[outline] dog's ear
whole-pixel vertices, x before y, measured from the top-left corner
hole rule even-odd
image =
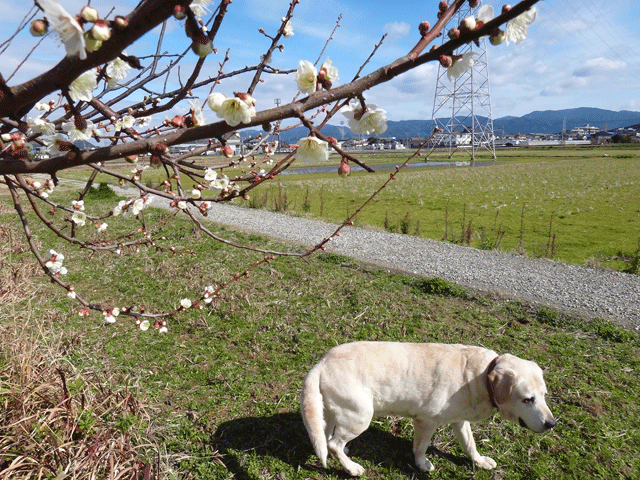
[[[488,375],[489,384],[496,402],[499,406],[500,405],[506,402],[514,387],[516,382],[516,377],[513,371],[507,370],[502,371],[492,370]]]

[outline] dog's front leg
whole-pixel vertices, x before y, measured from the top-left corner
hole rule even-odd
[[[478,466],[487,469],[494,469],[498,464],[491,458],[487,456],[481,456],[477,451],[469,421],[463,421],[452,425],[453,430],[463,449]]]
[[[413,451],[416,465],[420,470],[425,472],[434,470],[434,466],[426,457],[426,451],[431,441],[432,436],[437,428],[433,423],[415,418],[414,421],[414,430]]]

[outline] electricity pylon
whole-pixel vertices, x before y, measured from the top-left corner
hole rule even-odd
[[[485,39],[483,36],[477,45],[471,42],[458,48],[453,54],[458,55],[473,53],[474,65],[457,78],[450,81],[447,77],[447,68],[439,65],[432,117],[436,125],[443,130],[437,137],[438,143],[449,148],[449,159],[457,149],[464,149],[470,153],[471,161],[475,161],[476,149],[487,149],[496,159],[489,79],[489,72]],[[453,26],[457,27],[464,18],[474,15],[479,7],[473,8],[466,1],[443,31],[446,32]],[[448,40],[446,33],[443,37],[443,44]]]

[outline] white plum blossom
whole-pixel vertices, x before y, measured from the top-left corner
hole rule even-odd
[[[45,149],[47,153],[51,155],[55,155],[61,153],[62,151],[60,148],[61,146],[69,143],[66,136],[62,134],[57,134],[52,137],[46,137],[42,139],[45,145]]]
[[[198,99],[194,99],[189,101],[190,107],[193,123],[196,126],[200,126],[206,123],[204,115]]]
[[[196,199],[200,199],[201,197],[201,190],[197,189],[199,188],[193,188],[191,194],[192,198]]]
[[[144,208],[146,203],[146,199],[144,198],[139,198],[134,201],[132,205],[131,212],[132,214],[137,216]]]
[[[211,182],[217,179],[217,173],[214,169],[210,168],[206,168],[205,171],[204,180],[208,182]]]
[[[177,207],[181,210],[186,210],[188,205],[186,201],[180,201],[177,203]]]
[[[229,179],[226,175],[222,175],[222,176],[217,178],[213,181],[210,183],[210,187],[213,188],[221,190],[228,188],[229,184]]]
[[[356,99],[352,99],[349,104],[341,109],[341,113],[349,120],[349,127],[353,133],[369,135],[372,134],[383,134],[387,129],[387,123],[386,111],[380,108],[375,104],[368,104],[364,113],[360,101]]]
[[[101,233],[102,232],[106,231],[108,224],[105,222],[101,222],[95,224],[97,232]]]
[[[489,21],[493,19],[494,15],[494,11],[492,5],[483,5],[478,11],[476,17],[476,23],[482,22],[484,24],[488,23]]]
[[[84,31],[74,16],[71,15],[54,0],[38,0],[38,4],[42,9],[49,24],[57,33],[64,44],[67,56],[72,56],[78,54],[81,60],[86,59]]]
[[[283,17],[281,22],[286,22],[283,27],[282,31],[284,38],[288,38],[294,35],[293,27],[290,21],[285,18],[287,17]]]
[[[129,203],[125,200],[120,200],[117,206],[113,208],[112,213],[113,216],[117,216],[121,214],[122,214],[123,210],[127,210],[128,208]]]
[[[119,57],[117,57],[111,61],[107,64],[106,73],[108,78],[108,82],[109,86],[113,86],[117,84],[119,80],[123,80],[127,75],[131,67],[127,61]],[[122,54],[127,54],[123,50]]]
[[[127,129],[133,127],[136,121],[136,119],[132,116],[127,114],[118,119],[115,124],[114,129],[115,131],[119,131],[123,129]]]
[[[55,125],[47,120],[40,117],[33,118],[28,116],[27,122],[29,126],[31,133],[37,133],[45,135],[55,135]]]
[[[477,54],[474,52],[468,52],[458,57],[454,57],[454,60],[451,66],[447,68],[447,76],[450,81],[457,78],[472,67],[474,63],[473,56]]]
[[[158,332],[161,333],[167,333],[168,331],[167,327],[165,326],[163,326],[159,328]]]
[[[315,92],[317,88],[317,77],[318,73],[314,65],[310,62],[306,60],[300,60],[295,77],[298,88],[301,93],[309,95]]]
[[[75,122],[73,121],[63,123],[62,126],[63,130],[67,133],[69,140],[73,142],[78,141],[82,141],[89,140],[93,135],[95,127],[92,121],[88,120],[86,122],[86,128],[83,130],[79,130],[76,126]]]
[[[47,251],[47,260],[44,265],[49,269],[50,273],[57,275],[63,275],[67,273],[67,269],[62,265],[62,262],[65,258],[63,254],[59,253],[51,249]]]
[[[47,102],[48,103],[42,102],[37,102],[35,105],[35,109],[38,110],[46,112],[49,112],[51,109],[51,105]]]
[[[212,111],[217,112],[221,108],[222,104],[227,98],[224,94],[217,92],[212,92],[207,98],[207,103],[209,107]]]
[[[204,292],[203,296],[205,304],[208,304],[212,302],[215,296],[215,290],[213,286],[206,286]]]
[[[321,66],[319,75],[325,80],[330,82],[334,82],[339,80],[338,69],[332,65],[332,61],[327,57],[325,61]]]
[[[207,8],[211,0],[193,0],[189,6],[193,13],[197,17],[203,17],[209,12],[208,8]]]
[[[75,211],[72,215],[72,220],[76,225],[80,226],[84,226],[86,223],[86,219],[87,217],[85,213],[81,211]]]
[[[526,38],[528,27],[536,18],[537,14],[537,10],[535,6],[533,6],[517,17],[507,22],[506,29],[506,40],[508,45],[511,41],[518,44]]]
[[[69,93],[73,101],[84,101],[89,102],[93,97],[92,93],[97,87],[97,70],[92,68],[93,69],[88,70],[75,79],[69,86]]]
[[[82,200],[72,200],[72,208],[77,211],[84,211],[85,207],[84,206],[84,201]]]
[[[152,116],[145,116],[137,118],[136,123],[140,126],[147,126],[151,123],[152,119]]]
[[[180,304],[183,309],[187,309],[191,307],[192,305],[192,304],[191,300],[187,298],[183,298],[180,302]]]
[[[222,94],[214,92],[208,96],[207,102],[208,106],[216,113],[219,118],[223,118],[229,126],[236,126],[242,123],[250,123],[252,117],[257,114],[254,107],[255,101],[252,97],[247,95],[247,99],[242,99],[238,97],[228,98]]]
[[[107,310],[103,310],[103,312],[102,312],[106,322],[111,324],[116,322],[116,318],[119,314],[120,312],[118,308],[112,308],[114,309]]]
[[[322,140],[315,137],[306,137],[301,139],[300,139],[296,153],[294,158],[310,163],[323,162],[328,160],[329,156],[328,142]]]
[[[142,331],[146,331],[149,329],[150,325],[150,324],[149,320],[145,319],[146,320],[142,320],[139,324],[139,329]]]

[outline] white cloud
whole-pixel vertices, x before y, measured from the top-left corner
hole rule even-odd
[[[614,70],[623,69],[627,67],[627,63],[621,60],[613,60],[602,57],[598,57],[587,61],[578,69],[573,72],[573,75],[577,77],[588,77]]]
[[[384,32],[387,33],[387,37],[386,37],[389,42],[395,42],[409,33],[412,26],[405,22],[391,22],[384,25]]]

